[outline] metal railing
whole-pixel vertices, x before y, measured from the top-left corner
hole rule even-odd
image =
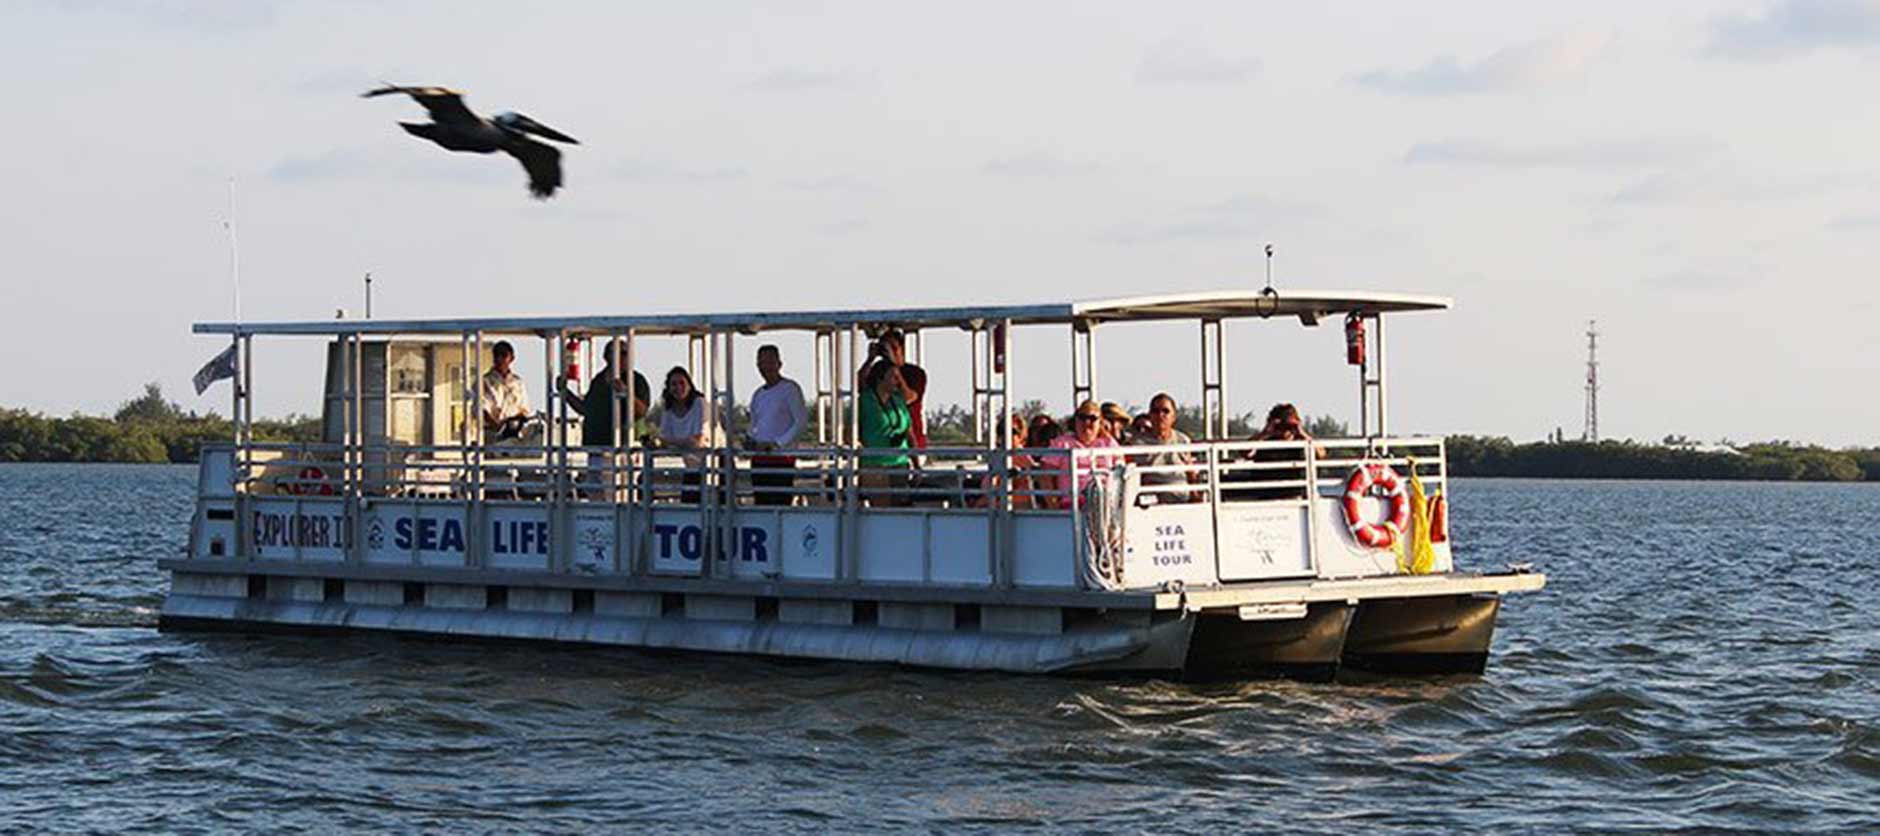
[[[814,446],[783,450],[563,447],[549,444],[488,446],[285,443],[246,443],[233,448],[239,555],[256,556],[256,503],[292,499],[290,528],[309,506],[343,519],[343,560],[363,561],[366,512],[378,505],[412,509],[410,514],[461,514],[466,568],[483,568],[491,543],[482,542],[494,508],[547,508],[546,570],[567,571],[575,565],[573,515],[611,514],[617,529],[613,571],[635,574],[651,572],[647,527],[657,514],[696,510],[708,550],[736,541],[739,521],[769,510],[833,512],[845,557],[834,579],[855,581],[860,520],[870,514],[910,513],[987,519],[989,582],[1010,585],[1014,576],[1017,519],[1060,518],[1070,545],[1060,557],[1076,560],[1084,546],[1077,525],[1078,485],[1091,479],[1127,479],[1132,507],[1207,504],[1219,510],[1256,502],[1314,506],[1342,495],[1344,478],[1359,462],[1382,462],[1406,473],[1411,465],[1431,490],[1446,483],[1446,466],[1441,438],[1320,440],[1313,442],[1247,441],[1067,450],[940,447],[917,450]],[[295,539],[295,559],[305,551]]]

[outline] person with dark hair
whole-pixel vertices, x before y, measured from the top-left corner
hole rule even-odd
[[[485,434],[496,441],[520,438],[529,432],[532,413],[525,381],[513,371],[515,350],[507,340],[496,342],[491,350],[491,368],[485,372],[480,382],[481,418]]]
[[[1062,433],[1062,425],[1054,418],[1048,414],[1041,413],[1032,419],[1026,437],[1028,447],[1034,449],[1051,447],[1051,442]]]
[[[1131,420],[1126,433],[1120,441],[1126,446],[1141,445],[1152,445],[1158,442],[1154,440],[1156,433],[1154,419],[1150,413],[1146,412],[1135,415]]]
[[[1176,403],[1169,394],[1162,392],[1151,398],[1146,431],[1138,434],[1131,440],[1134,444],[1148,446],[1171,446],[1192,444],[1192,439],[1175,427],[1178,411]],[[1136,457],[1138,464],[1160,469],[1195,465],[1194,455],[1185,451],[1166,451]],[[1145,486],[1159,486],[1189,484],[1196,480],[1198,473],[1192,469],[1183,471],[1166,470],[1142,474],[1141,484]],[[1151,492],[1143,495],[1153,497],[1156,503],[1176,503],[1192,501],[1198,497],[1190,492]]]
[[[1126,444],[1130,424],[1133,417],[1117,402],[1104,402],[1100,407],[1102,417],[1099,429],[1108,435],[1119,444]]]
[[[915,449],[926,449],[927,441],[923,411],[925,393],[928,383],[927,373],[919,366],[906,361],[905,335],[898,329],[890,328],[882,333],[871,347],[871,355],[863,370],[864,375],[878,363],[892,364],[900,371],[902,401],[906,404],[911,420],[910,427],[907,433],[909,446]]]
[[[860,480],[866,496],[873,505],[902,506],[909,504],[911,498],[907,492],[910,482],[909,432],[912,424],[911,412],[904,398],[905,385],[899,365],[889,362],[879,362],[870,365],[858,397],[858,419],[862,448],[874,450],[888,449],[900,452],[861,456],[860,463],[863,471]]]
[[[709,408],[685,366],[674,366],[668,371],[661,399],[662,409],[658,436],[662,446],[682,451],[685,468],[681,501],[687,504],[698,504],[700,497],[699,487],[706,460],[705,450],[713,428],[706,414]]]
[[[1298,446],[1275,447],[1255,450],[1249,460],[1258,463],[1298,463],[1298,468],[1267,468],[1233,471],[1224,476],[1224,481],[1253,482],[1301,481],[1306,479],[1303,468],[1306,457],[1305,445],[1313,442],[1312,436],[1305,431],[1300,413],[1291,403],[1279,403],[1269,409],[1263,429],[1249,438],[1253,441],[1304,442]],[[1302,487],[1274,487],[1223,491],[1223,498],[1229,501],[1251,501],[1273,499],[1297,499],[1306,497],[1306,489]]]
[[[582,417],[582,447],[612,447],[615,443],[615,428],[624,424],[629,429],[621,438],[622,444],[629,438],[650,435],[643,422],[650,406],[650,383],[637,369],[633,374],[631,407],[627,405],[628,387],[626,380],[617,379],[613,361],[617,351],[625,362],[624,346],[615,339],[602,354],[601,368],[590,381],[584,395],[573,390],[573,381],[561,376],[557,381],[570,410]],[[614,393],[613,399],[608,397],[609,390]]]
[[[650,385],[643,375],[635,370],[630,391],[626,381],[618,378],[614,365],[616,352],[625,361],[624,347],[615,339],[603,353],[602,367],[588,384],[585,394],[575,392],[573,382],[564,375],[557,377],[557,385],[569,409],[582,418],[581,445],[586,448],[612,448],[618,441],[623,444],[633,437],[645,438],[648,434],[644,421],[650,403]],[[590,449],[586,454],[588,472],[584,479],[598,485],[606,486],[611,481],[610,472],[617,472],[618,465],[611,453],[596,449]],[[615,496],[615,491],[604,487],[599,498],[610,499]],[[616,438],[617,430],[625,424],[626,433]]]
[[[808,415],[801,388],[796,382],[782,375],[782,361],[778,346],[768,344],[760,347],[756,355],[756,365],[764,383],[751,395],[750,408],[751,427],[744,440],[745,447],[763,453],[752,455],[753,503],[760,506],[790,505],[793,498],[790,488],[794,487],[796,462],[793,456],[776,454],[776,450],[792,448],[808,426]]]
[[[1030,473],[1037,465],[1032,455],[1012,452],[1008,461],[1011,503],[1012,509],[1028,509],[1034,507],[1033,485]],[[991,500],[1000,483],[996,475],[989,473],[983,478],[969,477],[966,483],[967,490],[975,495],[967,502],[970,507],[985,507],[991,504]],[[1018,412],[1011,415],[1011,441],[1009,450],[1015,451],[1034,446],[1028,439],[1029,423]]]

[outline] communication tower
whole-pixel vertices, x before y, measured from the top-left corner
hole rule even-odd
[[[1596,328],[1596,321],[1589,320],[1586,334],[1588,341],[1588,350],[1586,368],[1584,429],[1583,440],[1597,443],[1600,439],[1598,425],[1598,376],[1597,341],[1599,334]]]

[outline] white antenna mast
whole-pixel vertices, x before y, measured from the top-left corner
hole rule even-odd
[[[236,226],[235,180],[231,175],[227,184],[227,215],[223,224],[228,237],[230,257],[230,269],[233,297],[233,313],[235,322],[239,324],[242,318],[239,253]]]

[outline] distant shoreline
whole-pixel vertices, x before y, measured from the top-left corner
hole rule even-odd
[[[1580,441],[1514,443],[1508,439],[1458,435],[1445,438],[1449,474],[1467,477],[1706,481],[1834,482],[1880,481],[1880,448],[1832,449],[1783,441],[1747,444],[1716,451],[1687,449],[1625,441],[1584,442]]]
[[[1880,481],[1880,447],[1836,449],[1779,441],[1702,449],[1624,441],[1562,441],[1518,443],[1504,437],[1446,436],[1448,473],[1462,477],[1710,481],[1835,482]],[[233,438],[232,422],[219,416],[184,412],[151,383],[143,396],[124,403],[112,417],[78,415],[58,419],[20,409],[0,408],[0,462],[77,463],[196,463],[203,445]],[[269,442],[317,442],[321,435],[320,418],[306,416],[254,421],[254,439]],[[930,410],[929,429],[936,444],[970,437],[969,416],[958,406]],[[1237,438],[1247,431],[1242,422],[1231,428]],[[1324,431],[1322,437],[1337,437],[1343,433]],[[1042,411],[1042,404],[1025,405]]]

